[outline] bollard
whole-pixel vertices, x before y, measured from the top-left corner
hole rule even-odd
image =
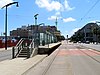
[[[14,57],[15,53],[15,51],[14,46],[12,49],[12,59],[16,58]]]

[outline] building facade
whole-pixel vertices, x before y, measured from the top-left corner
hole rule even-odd
[[[73,40],[77,42],[79,41],[84,42],[88,41],[91,42],[99,42],[99,37],[100,31],[99,33],[100,29],[100,28],[98,24],[96,23],[90,23],[86,24],[83,28],[80,29],[76,32],[75,33],[71,38]]]
[[[61,32],[57,30],[58,29],[54,26],[48,26],[50,25],[46,26],[33,25],[29,25],[27,26],[23,26],[20,28],[18,28],[15,30],[10,31],[10,36],[14,37],[18,39],[19,38],[33,38],[36,40],[34,41],[41,40],[37,42],[39,42],[39,44],[41,44],[45,41],[46,44],[56,42],[61,40],[60,36],[61,37],[62,37],[61,34]]]

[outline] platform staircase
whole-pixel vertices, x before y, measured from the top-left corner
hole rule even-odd
[[[34,48],[34,39],[28,39],[22,38],[17,44],[14,48],[13,46],[12,53],[12,58],[21,58],[19,57],[24,58],[29,58],[35,55],[36,53],[37,55],[37,48]]]

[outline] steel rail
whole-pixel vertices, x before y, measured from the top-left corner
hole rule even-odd
[[[48,65],[45,69],[43,73],[40,75],[46,75],[46,74],[48,71],[53,62],[57,56],[60,51],[59,47],[58,50],[58,51],[55,55],[51,60]]]

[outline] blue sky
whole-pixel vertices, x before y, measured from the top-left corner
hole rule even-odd
[[[14,2],[18,1],[19,3],[19,7],[14,6],[16,5],[11,5],[8,9],[8,36],[10,31],[25,25],[28,26],[28,24],[30,25],[34,24],[34,15],[38,13],[39,14],[38,17],[38,24],[43,23],[45,23],[45,25],[55,25],[56,16],[58,20],[58,24],[57,28],[61,31],[61,34],[65,36],[67,35],[71,36],[76,31],[80,28],[81,28],[86,24],[90,22],[100,21],[100,2],[97,0],[0,0],[0,8],[7,4],[16,1]],[[4,32],[5,22],[5,9],[0,9],[0,34]],[[91,7],[96,3],[96,5],[91,9]],[[98,1],[97,4],[96,1],[97,1]]]

